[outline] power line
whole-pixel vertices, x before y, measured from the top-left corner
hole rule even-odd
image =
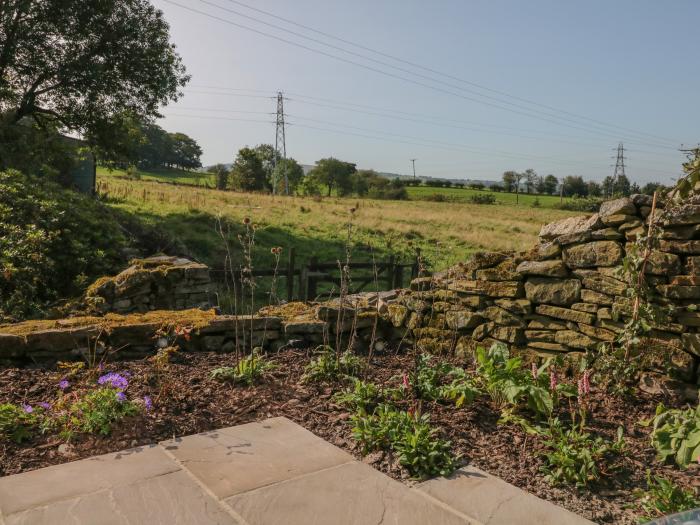
[[[330,58],[354,65],[389,77],[394,78],[453,96],[496,108],[501,110],[508,111],[555,124],[556,125],[585,130],[584,128],[563,122],[559,122],[530,113],[509,108],[505,108],[496,104],[477,99],[458,93],[409,78],[398,75],[342,57],[289,40],[282,37],[253,28],[244,25],[203,11],[186,6],[172,0],[162,0],[168,3],[209,18],[265,36]],[[563,120],[571,120],[560,117],[554,117]]]
[[[674,139],[670,139],[655,135],[611,124],[547,105],[485,86],[417,63],[406,60],[401,58],[357,43],[294,21],[274,14],[268,11],[263,10],[237,0],[226,0],[229,2],[285,22],[337,41],[345,43],[353,46],[390,59],[402,63],[448,78],[494,93],[523,102],[566,114],[610,127],[645,135],[673,143],[678,142]]]

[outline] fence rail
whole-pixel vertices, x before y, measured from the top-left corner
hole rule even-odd
[[[341,281],[339,262],[320,262],[316,256],[312,256],[307,262],[297,266],[295,248],[289,248],[287,262],[277,268],[255,268],[248,274],[254,277],[277,277],[285,280],[285,289],[287,301],[300,300],[306,301],[315,299],[318,295],[319,284],[330,283],[340,287]],[[374,262],[352,262],[348,265],[352,283],[349,293],[359,293],[375,282],[381,289],[396,289],[404,286],[406,273],[412,279],[418,276],[420,269],[420,250],[416,250],[416,254],[412,262],[401,262],[401,258],[391,254],[387,259]],[[242,293],[241,272],[236,270],[232,271],[221,268],[211,268],[213,280],[220,281],[233,278],[237,282],[236,290]]]

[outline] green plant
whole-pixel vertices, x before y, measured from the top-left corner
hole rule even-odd
[[[628,396],[632,394],[638,383],[638,379],[640,370],[640,363],[638,359],[625,359],[625,346],[601,345],[599,349],[595,352],[590,354],[590,360],[592,364],[592,368],[596,371],[596,382],[602,389],[611,394],[617,396]]]
[[[374,384],[353,378],[353,385],[352,389],[348,388],[342,392],[335,394],[334,399],[336,402],[349,408],[354,411],[363,411],[367,413],[371,412],[377,405],[382,397],[379,388]]]
[[[360,445],[364,454],[376,450],[392,450],[398,454],[399,461],[413,477],[422,479],[437,475],[449,475],[456,467],[456,458],[450,453],[450,442],[438,438],[436,429],[431,428],[428,414],[423,414],[400,411],[388,404],[379,404],[370,416],[361,410],[353,416],[353,435]]]
[[[484,194],[479,193],[471,195],[470,199],[471,203],[476,204],[486,204],[488,205],[496,203],[496,197],[491,194]]]
[[[481,392],[473,383],[471,378],[467,376],[466,372],[460,368],[454,367],[447,375],[452,378],[451,382],[440,387],[439,392],[439,398],[456,403],[456,407],[460,407],[466,402],[471,403]]]
[[[355,377],[359,375],[365,366],[364,362],[357,356],[349,351],[338,355],[328,346],[322,346],[316,349],[317,357],[310,362],[307,366],[303,377],[304,381],[317,382],[326,381],[330,382],[335,381],[347,376],[351,377]]]
[[[514,409],[523,404],[538,415],[545,417],[549,416],[553,409],[554,400],[548,388],[549,381],[545,372],[549,367],[551,362],[547,361],[533,373],[523,368],[521,357],[511,357],[508,348],[502,344],[494,344],[488,351],[481,347],[476,349],[477,374],[486,391],[495,403],[503,409],[509,405]]]
[[[123,391],[115,387],[104,386],[90,391],[74,400],[67,397],[62,398],[54,407],[52,417],[46,419],[43,424],[44,429],[59,428],[62,436],[66,439],[71,439],[76,432],[97,433],[104,435],[110,434],[114,424],[128,417],[135,416],[141,412],[142,406],[127,399]]]
[[[235,366],[231,367],[223,367],[215,368],[211,373],[211,377],[216,380],[225,381],[251,386],[259,382],[269,370],[274,369],[275,365],[264,358],[260,353],[260,349],[256,348],[253,353],[239,360]]]
[[[671,480],[658,476],[651,476],[651,472],[647,470],[647,491],[637,491],[636,496],[643,513],[639,518],[641,524],[659,517],[684,511],[693,509],[700,506],[700,499],[693,490],[686,490],[675,485]]]
[[[602,473],[606,473],[607,461],[610,456],[621,453],[624,447],[623,432],[622,426],[618,428],[617,439],[613,442],[606,441],[601,437],[592,438],[590,434],[579,430],[575,428],[565,429],[558,419],[553,419],[545,432],[546,438],[544,443],[549,449],[542,453],[544,464],[541,468],[547,480],[554,484],[568,483],[580,488],[586,487],[590,483],[598,480]]]
[[[38,424],[38,419],[32,408],[27,406],[23,407],[8,403],[0,404],[0,437],[8,438],[18,443],[31,437],[31,430]]]
[[[653,422],[653,426],[651,434],[651,443],[657,451],[659,460],[666,461],[672,457],[678,466],[685,469],[692,461],[700,461],[700,403],[697,408],[681,409],[667,409],[663,404],[659,404],[656,410],[656,415],[650,420],[641,423],[647,425]]]

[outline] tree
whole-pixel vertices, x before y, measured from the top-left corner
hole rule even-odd
[[[641,193],[649,195],[653,195],[653,193],[658,191],[661,192],[667,188],[665,186],[657,182],[649,182],[644,185],[641,190]]]
[[[549,173],[544,179],[545,193],[552,195],[552,194],[556,193],[557,189],[559,185],[559,181],[557,177]]]
[[[231,169],[231,181],[235,189],[243,191],[261,191],[265,188],[266,182],[266,175],[262,162],[254,149],[247,147],[240,149]]]
[[[349,194],[352,190],[352,181],[351,177],[356,171],[356,165],[330,157],[317,161],[314,168],[311,171],[308,176],[311,177],[320,184],[327,186],[328,193],[330,197],[334,188],[340,196]]]
[[[641,189],[638,183],[636,182],[635,182],[631,184],[630,189],[630,194],[637,194],[641,192]]]
[[[624,175],[620,175],[615,182],[614,187],[614,194],[616,195],[629,196],[631,193],[631,184],[628,178]]]
[[[302,167],[294,158],[279,159],[273,170],[273,180],[277,181],[276,193],[285,195],[284,179],[286,173],[288,184],[288,189],[290,195],[296,192],[304,178],[304,171]]]
[[[503,173],[502,177],[503,183],[504,188],[506,192],[510,192],[514,190],[514,187],[517,174],[516,172],[511,170],[512,171],[507,171]]]
[[[588,196],[593,197],[600,197],[602,194],[602,185],[594,181],[588,181],[587,184],[587,192]]]
[[[572,196],[576,195],[580,197],[585,197],[588,193],[588,189],[586,184],[581,176],[570,176],[565,177],[563,181],[563,189],[564,195],[568,196]]]
[[[527,169],[523,175],[524,181],[525,179],[526,190],[528,194],[531,193],[531,190],[534,189],[537,183],[538,179],[537,173],[532,169]]]
[[[227,189],[229,176],[229,172],[224,164],[217,164],[212,166],[207,169],[207,172],[215,175],[216,185],[216,189],[223,190]]]
[[[158,116],[158,107],[178,99],[178,90],[189,80],[180,57],[169,40],[169,27],[160,11],[147,0],[112,0],[86,2],[82,0],[6,0],[0,3],[0,113],[7,114],[10,123],[17,123],[28,117],[43,125],[51,124],[81,133],[93,144],[101,146],[104,155],[111,151],[109,140],[117,116],[127,108],[137,117],[148,120]]]
[[[543,176],[538,176],[535,185],[535,191],[539,194],[547,193],[546,192],[546,187],[545,180]]]
[[[201,163],[200,159],[202,154],[202,149],[195,140],[183,133],[168,133],[168,150],[167,154],[168,164],[184,169],[196,169],[201,167]]]

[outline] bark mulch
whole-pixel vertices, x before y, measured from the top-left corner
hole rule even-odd
[[[146,360],[109,363],[104,370],[131,373],[128,397],[152,396],[155,405],[150,412],[117,426],[110,436],[80,435],[67,445],[57,434],[37,434],[20,445],[0,439],[0,477],[171,438],[278,416],[286,416],[319,436],[360,458],[360,452],[352,436],[349,412],[333,402],[332,397],[343,385],[306,383],[300,380],[311,355],[305,351],[287,350],[272,357],[277,366],[262,384],[252,387],[233,386],[210,379],[212,368],[232,365],[235,359],[229,354],[203,353],[177,353],[164,371],[156,378],[153,362]],[[639,421],[652,415],[660,399],[640,393],[628,401],[609,397],[593,388],[588,430],[613,439],[619,424],[625,428],[626,451],[619,469],[606,475],[602,481],[588,490],[578,491],[574,487],[549,485],[540,471],[542,462],[537,452],[544,449],[540,439],[524,432],[518,425],[498,425],[499,412],[485,396],[460,407],[424,401],[422,408],[465,463],[470,463],[506,481],[596,522],[609,523],[637,523],[636,489],[645,489],[647,471],[670,478],[683,487],[700,487],[700,468],[694,465],[685,473],[670,465],[659,464],[649,443],[649,429],[639,425]],[[0,402],[35,404],[55,400],[63,371],[55,369],[1,368],[0,373]],[[379,384],[398,386],[394,378],[413,367],[413,357],[406,355],[382,355],[373,357],[367,379]],[[390,453],[375,453],[363,458],[366,462],[393,477],[407,483],[413,482]],[[82,371],[70,381],[75,385],[95,381],[95,372]]]

